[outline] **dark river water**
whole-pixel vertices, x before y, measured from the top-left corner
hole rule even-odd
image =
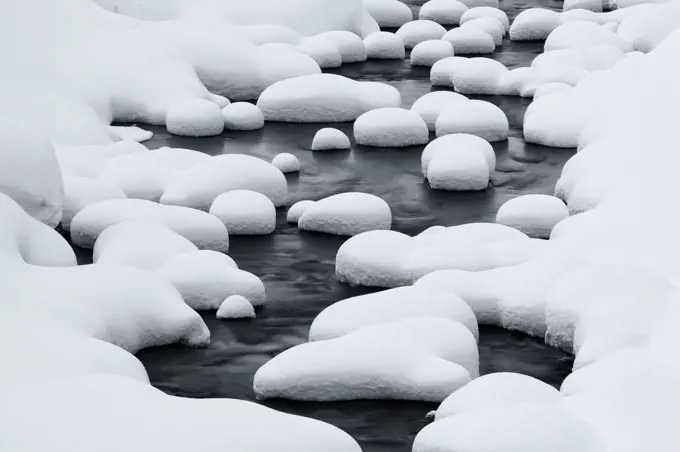
[[[209,154],[244,153],[270,160],[278,153],[287,152],[297,155],[302,165],[302,173],[289,177],[289,205],[298,200],[317,199],[345,191],[362,191],[380,196],[391,205],[394,219],[393,228],[409,234],[416,234],[433,225],[455,225],[470,222],[493,221],[498,207],[508,199],[524,193],[551,193],[564,163],[573,153],[569,151],[525,144],[522,139],[522,119],[529,100],[516,97],[489,96],[484,98],[502,107],[510,120],[512,137],[506,142],[494,145],[499,160],[491,189],[474,193],[451,193],[431,191],[420,174],[421,147],[376,150],[353,145],[351,151],[314,153],[309,150],[313,136],[323,125],[268,124],[261,132],[227,132],[215,138],[191,139],[171,136],[163,128],[150,128],[156,135],[147,145],[152,149],[167,146],[195,149]],[[254,401],[252,378],[258,367],[289,347],[305,342],[310,324],[320,311],[334,302],[370,291],[341,284],[334,279],[334,257],[344,238],[302,232],[286,223],[285,208],[279,210],[276,234],[264,237],[232,237],[230,254],[241,268],[262,277],[267,289],[268,303],[254,321],[216,321],[214,311],[203,315],[212,335],[212,346],[198,350],[175,346],[145,350],[138,355],[146,367],[154,385],[170,394],[202,398],[229,397]],[[288,412],[324,420],[345,430],[359,441],[365,452],[388,451],[410,451],[413,437],[427,422],[424,416],[437,405],[423,403],[366,401],[324,404],[269,400],[266,405]],[[571,369],[572,357],[545,345],[541,341],[494,327],[480,327],[480,347],[481,373],[508,371],[524,373],[558,386]],[[412,69],[406,60],[394,62],[372,61],[344,66],[333,72],[357,79],[387,82],[400,90],[406,108],[431,89],[428,69]],[[542,43],[512,43],[508,39],[493,57],[509,67],[527,66],[542,49]],[[521,9],[533,6],[560,8],[562,2],[548,1],[526,3],[504,0],[502,6],[512,19]],[[352,124],[335,124],[342,130],[352,137]],[[87,262],[91,256],[79,249],[80,262]]]

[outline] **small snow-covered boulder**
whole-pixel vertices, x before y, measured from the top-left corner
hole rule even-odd
[[[233,295],[226,298],[222,303],[217,311],[216,316],[219,319],[232,319],[255,318],[256,316],[254,308],[250,302],[244,297],[240,295]]]
[[[565,0],[563,4],[563,11],[567,11],[579,9],[587,10],[595,12],[601,13],[603,9],[603,4],[602,0]]]
[[[401,38],[407,50],[414,47],[419,43],[427,40],[440,39],[446,34],[446,29],[441,25],[435,22],[428,20],[417,20],[404,24],[396,33],[396,35]]]
[[[430,131],[434,131],[436,122],[442,111],[448,107],[451,103],[467,101],[466,97],[460,94],[448,91],[435,91],[424,95],[414,102],[411,110],[419,114],[427,125]]]
[[[401,38],[393,33],[385,32],[380,32],[369,35],[363,40],[366,47],[368,59],[404,59],[406,54],[404,44]]]
[[[357,34],[348,31],[338,30],[336,31],[328,31],[317,35],[318,39],[322,39],[327,40],[335,44],[341,53],[342,64],[365,61],[367,59],[366,50],[362,40]]]
[[[179,103],[172,106],[167,112],[165,117],[166,127],[169,132],[174,135],[197,137],[204,137],[213,136],[221,134],[224,128],[224,120],[221,109],[214,103],[204,99],[191,99]]]
[[[222,113],[224,120],[225,128],[229,130],[244,131],[256,130],[262,128],[264,125],[264,116],[257,106],[247,102],[237,102],[226,106],[222,111]]]
[[[294,155],[289,153],[281,153],[273,157],[272,164],[284,173],[288,173],[299,172],[301,168],[301,165],[298,158]]]
[[[274,232],[276,224],[276,210],[274,205],[268,197],[260,193],[248,190],[233,190],[219,195],[211,205],[209,213],[220,219],[225,225],[230,235],[266,235]]]
[[[475,7],[470,9],[463,14],[460,21],[461,25],[468,21],[483,17],[492,17],[498,19],[502,23],[504,27],[506,32],[510,29],[510,23],[507,14],[502,10],[498,8],[494,7],[484,6],[479,7]]]
[[[462,94],[492,95],[498,93],[501,79],[509,70],[501,63],[490,58],[480,57],[474,57],[460,63],[451,71],[452,81],[455,91]]]
[[[430,0],[421,7],[419,15],[419,20],[429,20],[444,25],[458,25],[462,15],[469,9],[466,5],[460,1],[456,0]]]
[[[392,216],[390,207],[384,200],[374,195],[364,193],[352,192],[334,195],[307,206],[299,219],[298,225],[300,229],[337,235],[350,236],[373,230],[387,230],[391,228]]]
[[[464,147],[450,152],[441,152],[434,155],[427,167],[427,178],[430,185],[434,190],[457,191],[479,191],[488,188],[490,176],[489,166],[483,154],[476,149]]]
[[[546,239],[550,237],[551,232],[555,225],[569,216],[568,208],[562,200],[553,196],[538,194],[531,194],[517,197],[508,201],[501,206],[496,217],[496,222],[502,224],[515,228],[534,238],[541,238]]]
[[[410,8],[405,4],[398,0],[363,0],[363,4],[368,12],[378,24],[382,28],[397,28],[413,20],[413,14]]]
[[[478,150],[484,157],[487,162],[489,172],[494,172],[496,164],[496,157],[493,147],[485,140],[475,135],[460,133],[441,136],[434,140],[427,145],[424,150],[421,157],[421,168],[423,176],[427,178],[427,169],[431,160],[440,153],[455,152],[459,149],[464,148],[470,148]]]
[[[316,201],[308,200],[303,200],[297,202],[291,206],[287,213],[287,222],[290,223],[298,224],[300,218],[306,209],[316,203]]]
[[[491,35],[494,40],[495,47],[502,45],[504,35],[506,31],[504,26],[500,20],[494,17],[488,16],[478,17],[467,21],[461,25],[461,29],[470,28],[480,29]]]
[[[466,133],[479,136],[490,142],[502,141],[507,139],[509,132],[509,124],[507,118],[501,109],[495,105],[489,102],[476,100],[471,100],[467,102],[454,104],[443,111],[436,123],[436,132],[438,137],[453,133]]]
[[[440,39],[450,42],[453,46],[455,55],[476,55],[492,53],[495,49],[494,37],[482,29],[477,27],[459,27],[449,31]]]
[[[514,41],[522,41],[545,40],[552,31],[560,25],[560,14],[555,11],[542,8],[531,8],[522,11],[517,15],[510,28],[509,33],[510,39]]]
[[[346,134],[338,129],[330,128],[325,128],[319,130],[315,135],[311,146],[312,151],[341,150],[347,150],[351,148],[350,140]]]
[[[358,118],[354,124],[354,134],[357,144],[366,146],[385,147],[404,147],[424,144],[428,142],[429,136],[428,127],[418,114],[410,110],[395,108],[384,108],[369,111]]]
[[[428,40],[418,44],[412,49],[410,57],[412,67],[413,66],[424,66],[431,67],[438,61],[446,58],[455,56],[452,44],[443,40]]]

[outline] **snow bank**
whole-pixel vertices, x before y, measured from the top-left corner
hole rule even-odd
[[[225,128],[229,130],[245,131],[261,129],[264,125],[264,116],[258,107],[252,104],[245,102],[235,102],[223,108],[222,112]]]
[[[484,190],[488,187],[490,180],[490,173],[488,164],[483,154],[473,148],[462,147],[452,152],[440,152],[433,156],[427,167],[427,179],[431,187],[436,190],[457,191],[475,191]]]
[[[413,20],[413,14],[410,8],[399,0],[363,0],[364,6],[368,12],[376,21],[381,28],[397,28]]]
[[[290,223],[298,224],[299,219],[307,208],[316,203],[316,201],[308,200],[303,200],[297,202],[291,206],[287,213],[287,222]]]
[[[354,136],[357,144],[366,146],[385,147],[403,147],[426,144],[429,139],[428,127],[418,114],[410,110],[395,108],[383,108],[369,111],[358,118],[354,124]]]
[[[489,58],[477,57],[459,61],[456,67],[452,66],[451,75],[452,81],[455,91],[464,94],[490,95],[498,93],[500,80],[509,70],[501,63]]]
[[[312,151],[341,150],[347,150],[351,148],[351,144],[349,139],[345,133],[337,129],[331,128],[325,128],[319,130],[315,135],[311,146]]]
[[[441,39],[450,42],[453,46],[455,55],[475,55],[493,53],[495,47],[494,38],[488,33],[481,28],[473,27],[461,28],[455,28],[447,32]]]
[[[420,115],[427,125],[430,131],[434,131],[436,122],[443,110],[447,108],[450,104],[467,100],[467,98],[460,94],[447,91],[434,91],[422,96],[413,103],[411,110]]]
[[[429,20],[444,25],[458,25],[462,16],[469,8],[463,3],[457,0],[428,0],[421,8],[419,14],[419,20]]]
[[[173,105],[167,112],[165,118],[166,127],[171,134],[183,136],[198,137],[204,137],[213,136],[221,134],[224,128],[224,121],[219,107],[215,104],[209,101],[201,99],[192,99]]]
[[[300,229],[337,235],[352,236],[366,231],[391,229],[392,215],[389,205],[382,199],[374,195],[363,193],[354,192],[334,195],[316,202],[310,205],[305,206],[298,223]]]
[[[255,311],[251,303],[245,297],[238,295],[233,295],[226,298],[217,311],[216,316],[219,319],[231,319],[252,318],[256,317]]]
[[[448,57],[453,57],[454,54],[453,47],[449,42],[441,40],[428,40],[418,44],[412,49],[410,57],[412,66],[424,66],[431,67],[438,61]]]
[[[512,41],[522,41],[545,40],[551,32],[560,25],[560,14],[554,11],[542,8],[530,8],[520,12],[516,17],[509,30],[509,36]]]
[[[502,224],[515,228],[534,238],[550,238],[551,232],[555,225],[569,216],[567,206],[559,199],[552,196],[536,194],[518,196],[510,200],[503,204],[499,210],[496,217],[496,222]]]
[[[502,141],[507,139],[509,132],[509,124],[507,118],[501,109],[495,105],[489,102],[477,100],[470,100],[467,102],[452,105],[443,111],[436,123],[436,132],[438,137],[448,134],[459,133],[464,133],[476,135],[490,142]]]
[[[276,208],[268,197],[258,192],[247,190],[233,190],[219,195],[211,205],[209,213],[215,216],[225,224],[230,235],[266,235],[274,232],[276,224]]]
[[[272,165],[279,169],[283,174],[290,173],[299,172],[301,168],[300,162],[296,156],[292,154],[288,153],[280,153],[275,156],[272,160]]]
[[[617,34],[595,23],[587,21],[571,21],[560,25],[553,30],[546,39],[544,47],[545,51],[557,50],[574,47],[588,47],[604,45],[610,45],[618,47],[625,52],[633,50],[631,44],[617,35]]]
[[[495,7],[483,6],[478,7],[474,7],[465,12],[461,17],[460,23],[463,24],[466,22],[479,18],[486,17],[492,17],[498,19],[504,27],[506,33],[510,29],[510,23],[507,14],[499,8]]]
[[[402,39],[393,33],[383,32],[373,33],[364,39],[364,44],[366,47],[368,59],[404,59],[406,54],[404,45]]]
[[[414,47],[419,43],[427,40],[440,39],[446,34],[446,29],[441,25],[430,20],[416,20],[404,24],[396,33],[397,36],[401,38],[407,50]]]
[[[487,141],[477,136],[468,134],[452,134],[445,135],[434,140],[424,148],[421,158],[421,169],[424,176],[427,177],[429,164],[435,156],[441,153],[450,153],[462,148],[469,148],[477,150],[486,160],[488,171],[494,172],[496,164],[496,158],[494,149]]]

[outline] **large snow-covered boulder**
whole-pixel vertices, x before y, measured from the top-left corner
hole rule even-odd
[[[429,20],[444,25],[458,25],[462,16],[469,8],[464,3],[457,0],[428,0],[421,8],[419,14],[419,20]]]
[[[495,44],[493,36],[492,36],[481,28],[475,27],[459,27],[449,31],[440,39],[450,42],[453,46],[455,55],[476,55],[492,53],[495,49]]]
[[[380,32],[369,35],[364,40],[367,52],[368,59],[404,59],[406,54],[404,44],[401,38],[393,33],[385,32]]]
[[[429,138],[428,127],[418,114],[410,110],[395,108],[384,108],[369,111],[358,118],[354,124],[354,136],[357,144],[366,146],[385,147],[403,147],[426,144]]]
[[[179,103],[172,106],[167,112],[165,118],[166,127],[171,134],[183,136],[196,137],[207,137],[221,134],[224,128],[224,120],[220,108],[214,103],[204,99],[191,99]]]
[[[223,108],[222,113],[224,120],[225,128],[229,130],[242,131],[247,131],[261,129],[264,125],[264,116],[258,107],[248,102],[235,102]]]
[[[432,189],[450,191],[475,191],[484,190],[489,186],[490,174],[488,163],[483,154],[474,148],[462,147],[451,152],[440,152],[433,156],[427,167],[427,179]]]
[[[230,235],[266,235],[274,232],[276,224],[276,210],[274,205],[268,197],[258,192],[247,190],[233,190],[219,195],[211,205],[209,213],[220,219],[225,225]]]
[[[486,6],[480,6],[471,8],[463,14],[460,21],[461,25],[467,22],[478,18],[485,17],[492,17],[498,19],[502,23],[504,27],[506,32],[510,29],[510,23],[507,14],[502,10],[498,8]]]
[[[442,111],[448,107],[451,103],[458,102],[467,101],[466,97],[460,94],[448,91],[435,91],[424,95],[415,101],[411,109],[413,111],[420,115],[427,125],[430,131],[434,131],[436,122]]]
[[[419,43],[427,40],[440,39],[446,34],[446,29],[441,25],[430,20],[416,20],[405,24],[397,30],[396,35],[401,38],[407,50],[414,47]]]
[[[319,129],[315,135],[311,147],[312,151],[341,150],[347,150],[351,148],[351,143],[349,137],[343,132],[337,129],[330,128]]]
[[[427,178],[429,164],[435,156],[441,153],[451,153],[463,148],[471,148],[476,150],[485,158],[489,172],[494,172],[496,165],[496,160],[495,151],[488,141],[475,135],[461,133],[459,134],[450,134],[439,137],[427,145],[423,151],[421,158],[421,168],[423,176]]]
[[[389,205],[382,199],[374,195],[364,193],[353,192],[334,195],[316,202],[305,207],[298,223],[300,229],[337,235],[352,236],[363,232],[375,230],[387,230],[391,228],[392,216]]]
[[[549,195],[533,194],[516,197],[503,204],[499,210],[496,217],[496,222],[502,224],[515,228],[534,238],[549,238],[552,230],[559,222],[567,218],[569,214],[567,207],[560,199]]]
[[[453,46],[449,42],[442,40],[428,40],[418,44],[412,49],[410,57],[412,66],[423,66],[432,67],[437,61],[454,56]]]
[[[464,133],[476,135],[490,142],[502,141],[507,139],[509,132],[509,124],[507,118],[501,109],[495,105],[489,102],[477,100],[470,100],[467,102],[462,102],[457,104],[453,104],[442,111],[440,116],[436,123],[436,132],[438,137],[449,134],[456,133]]]
[[[552,31],[561,24],[559,12],[542,8],[530,8],[520,12],[514,20],[510,28],[509,33],[510,39],[514,41],[522,41],[545,40]]]
[[[454,56],[443,59],[435,63],[432,67],[430,73],[430,80],[433,86],[453,87],[452,74],[460,64],[463,64],[467,58]]]
[[[413,20],[413,14],[410,8],[405,4],[398,0],[363,0],[364,6],[368,12],[376,21],[381,28],[397,28]]]

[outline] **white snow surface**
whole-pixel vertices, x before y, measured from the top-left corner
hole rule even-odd
[[[392,216],[390,207],[383,199],[371,194],[356,192],[347,192],[327,197],[312,204],[301,206],[304,210],[299,217],[298,225],[300,229],[305,230],[344,236],[353,236],[367,231],[378,230],[390,230],[392,221]]]
[[[258,192],[247,190],[233,190],[219,195],[211,205],[209,213],[215,216],[225,224],[230,235],[266,235],[274,232],[276,224],[276,208],[268,197]]]
[[[351,145],[349,137],[343,132],[338,129],[330,128],[319,129],[315,135],[311,147],[312,151],[342,150],[346,150],[350,149]]]
[[[68,176],[64,178],[64,196],[61,221],[60,225],[64,230],[68,231],[73,217],[84,208],[91,204],[111,199],[122,199],[127,198],[126,194],[117,187],[102,181],[78,176]]]
[[[391,147],[403,147],[426,144],[429,139],[428,126],[418,113],[409,110],[398,108],[383,108],[369,111],[358,118],[354,124],[354,136],[357,144],[384,148]]]
[[[483,17],[492,17],[497,19],[501,22],[504,27],[506,32],[510,29],[510,23],[507,14],[502,10],[495,7],[483,6],[471,8],[462,15],[460,23],[462,24],[468,21]]]
[[[177,104],[173,104],[167,112],[165,118],[166,126],[169,133],[176,135],[194,137],[207,137],[221,134],[224,128],[224,121],[219,106],[212,102],[202,99],[191,99]]]
[[[484,30],[478,27],[461,27],[452,29],[445,34],[441,39],[450,42],[453,46],[455,55],[476,55],[493,53],[495,46],[494,38]]]
[[[421,8],[419,14],[419,20],[429,20],[444,25],[459,25],[462,15],[469,9],[463,2],[456,0],[428,0]]]
[[[410,57],[412,66],[423,66],[432,67],[437,61],[454,56],[453,46],[449,42],[442,40],[428,40],[418,44],[412,49]]]
[[[431,188],[436,190],[455,191],[478,191],[487,189],[490,181],[490,173],[489,166],[484,154],[474,147],[462,147],[451,152],[437,152],[428,163],[426,176]]]
[[[306,209],[316,203],[316,201],[308,200],[303,200],[297,202],[291,206],[287,213],[287,222],[290,223],[298,224],[300,218]]]
[[[254,318],[256,317],[255,311],[253,306],[245,297],[238,295],[233,295],[226,298],[222,303],[217,311],[216,316],[219,319],[231,319]]]
[[[301,166],[299,159],[295,155],[288,153],[280,153],[275,156],[272,160],[272,164],[280,170],[283,174],[289,173],[300,172]]]
[[[410,8],[405,4],[398,0],[363,0],[364,6],[368,12],[376,21],[381,28],[397,28],[413,20],[413,14]]]
[[[365,61],[367,58],[366,49],[361,38],[356,34],[348,31],[338,30],[336,31],[329,31],[319,34],[316,38],[328,41],[336,45],[340,53],[342,63],[351,63]]]
[[[401,38],[394,33],[384,32],[378,32],[367,36],[364,40],[364,44],[366,47],[368,59],[404,59],[406,54],[404,44]]]
[[[550,238],[552,230],[559,222],[565,220],[570,215],[567,207],[562,200],[553,196],[538,194],[529,194],[516,197],[503,204],[498,211],[495,222],[515,228],[534,238],[541,238],[546,239]]]
[[[406,48],[407,49],[411,49],[421,42],[436,39],[440,39],[446,34],[446,30],[442,25],[430,20],[414,20],[403,25],[397,30],[396,35],[401,38]]]
[[[442,111],[440,116],[435,125],[437,136],[440,137],[444,135],[456,133],[463,133],[476,135],[490,142],[502,141],[508,139],[509,129],[508,119],[500,108],[490,102],[478,100],[468,100],[470,101],[453,104]]]
[[[417,99],[412,105],[411,110],[419,114],[426,124],[430,131],[434,131],[436,122],[442,111],[448,107],[452,103],[456,102],[467,101],[466,97],[460,94],[448,91],[435,91],[426,94]]]
[[[246,102],[236,102],[226,106],[222,110],[225,129],[230,130],[245,131],[261,129],[264,125],[264,116],[257,106]]]
[[[427,177],[429,163],[438,153],[446,152],[450,153],[462,148],[471,148],[477,150],[486,160],[488,171],[492,173],[495,169],[496,165],[496,156],[493,147],[484,139],[474,135],[468,134],[449,134],[436,139],[427,145],[423,151],[421,158],[421,168],[423,176]]]

